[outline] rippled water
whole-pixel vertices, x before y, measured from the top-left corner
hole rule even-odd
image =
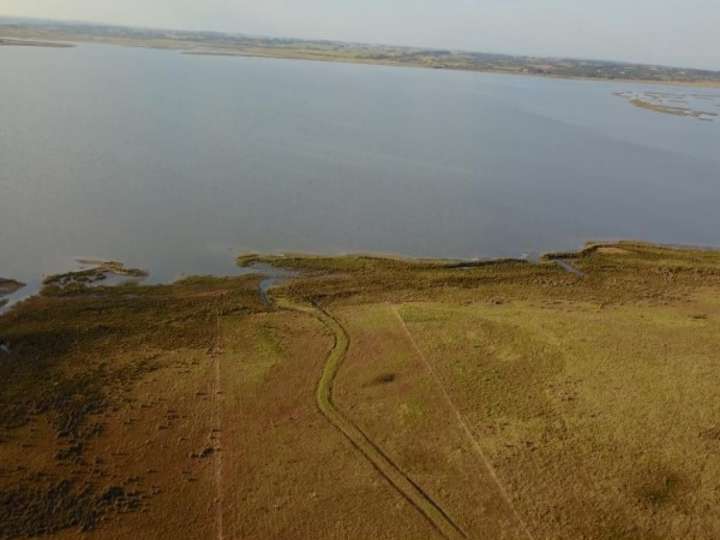
[[[720,244],[720,122],[705,122],[639,109],[612,94],[663,89],[642,84],[554,80],[514,76],[265,59],[186,56],[170,51],[84,45],[73,49],[0,48],[0,275],[35,283],[42,274],[69,269],[77,256],[111,258],[150,270],[154,280],[168,280],[187,273],[234,273],[233,256],[241,251],[388,252],[417,256],[472,257],[516,256],[577,246],[589,239],[636,238],[669,243]],[[720,90],[701,90],[718,97]]]

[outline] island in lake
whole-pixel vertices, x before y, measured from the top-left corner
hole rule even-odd
[[[625,91],[614,93],[619,97],[625,98],[628,102],[636,107],[660,113],[693,118],[702,121],[712,121],[720,117],[720,96],[713,94],[701,94],[693,93],[652,91],[636,92]]]

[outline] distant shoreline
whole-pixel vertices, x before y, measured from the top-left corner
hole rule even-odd
[[[627,83],[666,86],[673,86],[699,88],[720,89],[720,81],[694,81],[639,79],[612,79],[608,78],[569,76],[521,72],[497,69],[479,69],[444,67],[433,67],[420,64],[415,64],[404,62],[392,62],[374,61],[362,59],[346,59],[326,58],[309,55],[281,55],[270,53],[250,51],[211,51],[181,50],[181,55],[192,56],[225,57],[252,58],[263,58],[285,60],[301,60],[317,62],[368,65],[404,68],[430,69],[441,71],[458,71],[474,73],[521,76],[543,79],[615,83]],[[121,44],[111,43],[115,45],[124,46]]]
[[[555,79],[619,82],[711,88],[720,88],[720,73],[707,70],[652,66],[605,61],[559,59],[465,52],[376,45],[369,45],[288,39],[258,38],[209,33],[198,33],[175,31],[157,31],[118,27],[90,26],[66,27],[8,24],[0,24],[0,46],[4,40],[21,46],[33,43],[46,46],[69,47],[74,45],[51,42],[92,43],[179,51],[183,54],[196,56],[247,57],[269,58],[402,67],[516,75]]]

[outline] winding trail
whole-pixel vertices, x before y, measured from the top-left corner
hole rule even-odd
[[[434,499],[415,482],[376,444],[353,422],[339,411],[334,405],[332,393],[334,380],[344,360],[350,344],[349,335],[340,322],[327,312],[317,306],[297,304],[287,299],[278,299],[276,305],[280,308],[308,314],[317,319],[334,334],[335,342],[329,354],[316,390],[316,401],[321,412],[401,495],[423,515],[434,529],[446,538],[453,540],[468,537],[462,529]]]

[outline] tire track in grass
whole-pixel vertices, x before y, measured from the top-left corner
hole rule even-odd
[[[401,316],[396,306],[387,304],[388,306],[395,314],[403,331],[415,352],[422,361],[431,377],[442,393],[447,403],[453,411],[460,426],[465,433],[477,455],[487,470],[517,522],[529,540],[534,540],[533,536],[525,522],[517,511],[507,491],[496,472],[471,430],[465,418],[456,406],[425,355],[419,347]]]
[[[213,468],[216,500],[215,505],[216,536],[217,540],[224,540],[223,507],[223,473],[222,450],[219,438],[216,439],[215,435],[220,436],[222,420],[222,392],[221,363],[223,351],[223,339],[221,321],[221,317],[224,312],[224,296],[221,302],[221,306],[217,309],[215,317],[216,321],[216,326],[214,342],[209,352],[210,359],[214,364],[214,381],[212,392],[214,425],[210,437],[210,448],[213,448]]]
[[[404,471],[352,421],[341,413],[334,405],[332,394],[334,380],[345,358],[350,342],[349,335],[341,323],[326,311],[316,306],[296,304],[286,299],[277,300],[278,307],[311,315],[317,319],[334,334],[335,342],[328,356],[319,382],[316,389],[316,402],[322,413],[399,493],[426,518],[430,525],[444,537],[453,540],[468,537],[462,529],[432,497]]]

